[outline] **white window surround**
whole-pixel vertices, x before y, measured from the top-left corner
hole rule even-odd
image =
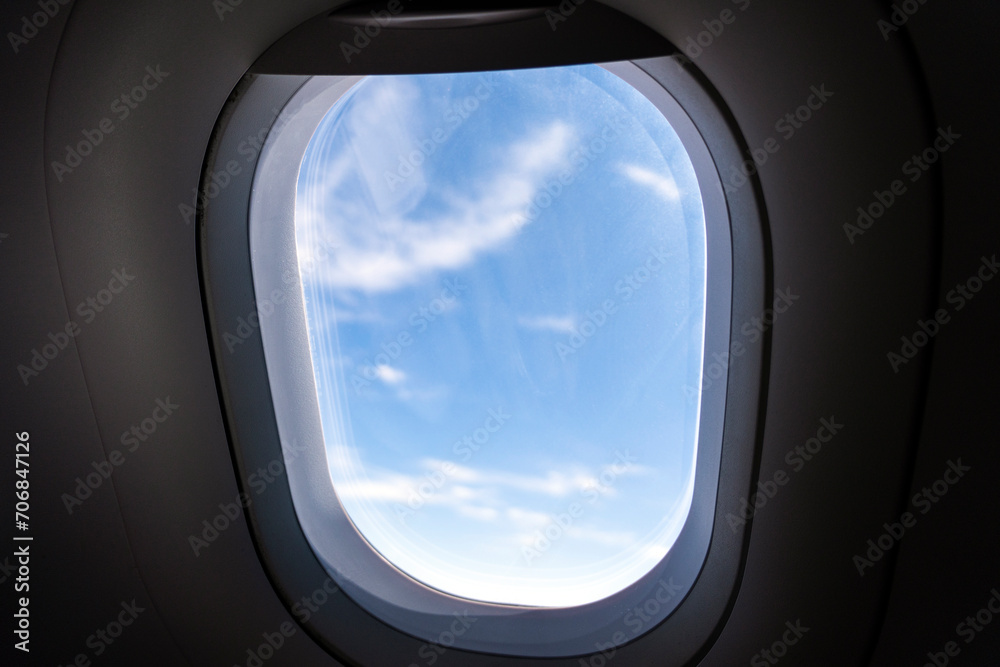
[[[724,392],[710,392],[702,395],[695,484],[691,509],[678,541],[661,563],[634,585],[607,599],[567,609],[519,607],[476,602],[443,594],[408,577],[377,554],[354,527],[337,498],[330,481],[314,381],[300,370],[311,367],[300,285],[296,282],[289,289],[288,274],[298,277],[293,226],[295,186],[299,159],[316,126],[336,100],[358,81],[359,77],[315,77],[303,86],[286,107],[296,111],[284,114],[269,135],[256,172],[250,207],[250,240],[256,294],[268,295],[277,289],[289,295],[287,306],[270,318],[261,318],[261,332],[281,442],[297,442],[306,449],[302,455],[285,455],[289,483],[300,526],[320,560],[344,591],[369,612],[406,633],[435,642],[453,614],[477,619],[454,643],[462,648],[510,655],[561,656],[588,652],[597,641],[606,642],[620,622],[620,611],[655,596],[666,582],[686,592],[696,578],[707,550],[714,515],[725,400]],[[705,144],[683,110],[661,85],[631,63],[610,63],[603,66],[632,85],[657,106],[679,134],[695,167],[705,209],[708,264],[706,290],[705,349],[726,349],[730,334],[731,261],[729,218],[716,170]],[[680,593],[663,602],[656,616],[664,619],[684,597]]]

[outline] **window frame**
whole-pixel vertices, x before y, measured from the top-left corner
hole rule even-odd
[[[694,501],[682,535],[663,563],[634,585],[604,601],[566,609],[530,609],[460,600],[417,584],[383,560],[348,551],[347,559],[333,565],[313,550],[303,525],[313,525],[296,500],[295,476],[318,470],[328,478],[325,451],[294,446],[300,437],[283,432],[289,420],[277,416],[315,401],[315,386],[286,386],[281,393],[272,390],[270,370],[282,365],[271,352],[297,349],[308,358],[309,345],[265,344],[261,332],[282,315],[297,318],[305,335],[300,286],[290,289],[282,279],[295,266],[293,210],[297,162],[290,186],[258,178],[266,151],[256,152],[249,163],[241,150],[247,137],[265,135],[269,141],[296,121],[285,107],[298,96],[310,94],[310,76],[252,72],[239,84],[220,118],[203,171],[204,206],[199,211],[200,259],[209,331],[235,466],[258,551],[278,592],[303,626],[333,654],[370,665],[392,654],[391,661],[417,660],[426,646],[453,644],[446,654],[433,653],[437,664],[484,664],[500,654],[525,665],[541,658],[595,656],[600,645],[621,655],[661,644],[678,658],[697,654],[729,610],[739,576],[749,525],[730,530],[722,508],[736,506],[739,492],[748,490],[759,438],[768,336],[741,356],[740,363],[727,367],[727,383],[716,380],[702,398]],[[707,234],[706,324],[703,368],[707,371],[714,352],[727,352],[740,334],[732,325],[764,310],[770,289],[765,225],[757,185],[726,195],[719,178],[722,164],[738,164],[742,142],[729,117],[694,69],[667,56],[605,66],[638,89],[666,113],[691,155],[699,179],[711,180],[714,191],[702,186],[706,222],[717,220],[726,233]],[[655,598],[665,565],[685,572],[683,588],[637,636],[625,634],[621,612]],[[254,226],[249,225],[252,200],[282,195],[289,198]],[[283,471],[260,495],[252,492],[252,475],[279,461]],[[332,583],[335,590],[315,612],[297,613],[295,607]],[[275,251],[272,282],[255,280],[252,263]],[[349,539],[352,534],[373,553],[344,514],[331,531]],[[357,583],[373,581],[373,573],[399,575],[381,592]],[[288,300],[269,315],[265,303],[278,289]],[[242,168],[220,189],[217,175],[235,162]],[[451,628],[464,611],[477,620],[460,634]],[[284,232],[286,238],[250,240],[254,229]],[[319,413],[301,438],[316,442]],[[582,636],[576,630],[589,610],[591,631]],[[326,511],[334,507],[328,495],[316,505]],[[720,268],[719,241],[728,248]],[[682,538],[698,548],[681,548]],[[517,643],[491,637],[519,637]],[[247,322],[245,338],[237,323]]]

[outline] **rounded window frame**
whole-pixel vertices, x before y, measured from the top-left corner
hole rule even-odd
[[[373,615],[408,634],[432,642],[442,633],[441,618],[457,617],[477,620],[455,639],[454,646],[480,652],[536,657],[555,657],[578,654],[613,635],[619,620],[618,609],[639,606],[664,586],[671,595],[657,604],[648,627],[653,627],[674,610],[697,577],[708,548],[714,509],[721,447],[724,395],[714,391],[701,398],[695,462],[694,495],[681,532],[665,558],[635,583],[613,595],[593,603],[565,608],[523,607],[463,599],[440,592],[408,576],[385,559],[360,534],[339,501],[329,475],[314,379],[299,272],[287,267],[298,267],[294,230],[295,196],[301,158],[315,130],[331,107],[357,83],[362,77],[312,77],[290,98],[285,109],[292,109],[267,135],[255,173],[248,221],[255,292],[263,295],[285,291],[285,307],[259,322],[280,438],[283,443],[304,443],[304,456],[285,454],[285,467],[298,520],[311,546],[338,586]],[[650,100],[677,132],[692,162],[701,192],[706,230],[705,349],[714,349],[728,337],[731,277],[731,240],[722,185],[707,147],[685,112],[661,85],[631,62],[601,64]],[[516,644],[495,637],[519,637]],[[297,279],[289,285],[290,272]]]
[[[603,631],[553,644],[552,619],[536,624],[534,651],[522,639],[456,643],[464,626],[454,616],[429,615],[436,620],[431,631],[401,630],[353,599],[358,593],[336,584],[303,533],[286,474],[277,474],[264,493],[255,492],[260,470],[276,464],[285,472],[286,463],[259,323],[280,308],[262,285],[254,285],[248,223],[251,196],[272,184],[257,181],[260,142],[288,123],[287,103],[316,75],[394,73],[391,67],[357,71],[327,60],[307,69],[301,63],[310,50],[309,35],[327,35],[331,17],[324,15],[302,25],[269,50],[237,85],[221,113],[203,167],[197,243],[208,333],[237,481],[246,499],[246,513],[257,552],[275,589],[302,628],[333,655],[350,664],[417,663],[477,667],[496,664],[501,656],[509,664],[577,665],[580,657],[606,655],[608,650],[635,664],[685,664],[705,653],[735,600],[751,524],[729,525],[724,518],[750,490],[760,446],[770,344],[770,332],[740,351],[740,362],[727,365],[702,398],[720,401],[724,415],[707,425],[703,409],[700,441],[714,431],[719,435],[718,462],[711,469],[700,461],[706,448],[699,443],[696,477],[714,488],[711,503],[693,502],[692,511],[706,514],[699,531],[707,549],[696,561],[694,580],[670,597],[671,612],[653,622],[647,616],[638,632],[621,622],[629,610],[614,596],[593,604],[615,609]],[[692,64],[665,54],[674,51],[664,40],[660,47],[646,40],[639,55],[631,45],[612,47],[629,51],[609,60],[565,53],[567,45],[589,54],[597,50],[584,38],[559,31],[560,42],[537,42],[555,54],[535,54],[532,67],[622,60],[650,78],[638,90],[647,96],[666,95],[676,103],[708,151],[707,166],[714,178],[732,251],[729,257],[731,302],[722,308],[729,319],[724,331],[711,324],[711,274],[706,285],[706,322],[703,370],[714,353],[727,355],[740,341],[734,322],[744,322],[766,309],[772,295],[768,229],[757,178],[741,189],[724,188],[717,176],[740,161],[747,144],[720,97]],[[638,36],[649,28],[595,4],[593,18],[581,14],[571,27],[602,34],[617,24]],[[385,32],[378,45],[392,49],[405,38],[447,43],[451,30]],[[455,70],[429,59],[430,65],[408,62],[397,73],[428,71],[487,71],[506,68],[500,56],[494,68],[475,64],[487,57],[476,53],[469,65]],[[293,441],[283,443],[290,461],[326,465]],[[643,602],[662,601],[662,588],[647,588]],[[528,31],[528,20],[506,26],[511,31]],[[508,618],[524,615],[526,608],[506,607]],[[298,266],[285,263],[273,274],[280,277]],[[293,388],[306,401],[314,386]],[[562,611],[574,626],[577,607]],[[292,215],[285,215],[285,229],[294,230]],[[365,562],[352,562],[349,567],[366,569]],[[708,222],[708,193],[703,187]],[[393,613],[410,614],[397,606]]]

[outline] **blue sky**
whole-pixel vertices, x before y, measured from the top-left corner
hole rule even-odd
[[[459,596],[512,604],[566,606],[601,599],[638,579],[662,558],[675,538],[690,502],[698,405],[681,388],[700,384],[705,256],[703,211],[694,172],[679,139],[657,109],[623,80],[593,65],[488,73],[367,77],[341,98],[322,121],[304,156],[298,185],[295,224],[314,368],[333,485],[353,522],[374,548],[420,582]]]

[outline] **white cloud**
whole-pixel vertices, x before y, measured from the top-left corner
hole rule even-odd
[[[349,140],[351,167],[360,178],[368,192],[370,201],[380,215],[389,215],[410,209],[428,190],[423,171],[417,170],[398,185],[390,185],[384,174],[395,172],[399,167],[401,156],[410,152],[424,133],[425,119],[420,105],[421,90],[415,82],[403,76],[375,81],[370,79],[360,83],[356,92],[361,93],[360,86],[365,85],[365,94],[358,94],[351,112],[344,115],[343,131]]]
[[[567,470],[552,470],[543,475],[471,467],[442,459],[428,459],[420,460],[420,473],[404,474],[373,466],[365,466],[363,478],[354,477],[348,481],[336,481],[335,486],[341,499],[367,506],[366,512],[393,514],[395,503],[418,511],[425,507],[437,507],[474,521],[495,523],[504,527],[511,540],[523,542],[526,535],[551,523],[553,514],[563,512],[570,502],[580,502],[589,508],[592,497],[583,492],[595,489],[606,499],[615,498],[621,477],[635,473],[642,474],[649,470],[632,465],[618,472],[614,483],[600,486],[600,475],[607,467],[592,472],[576,465]],[[620,544],[626,533],[606,533],[576,524],[574,532],[567,532],[568,538],[594,541],[609,545]],[[338,448],[342,460],[349,460],[360,469],[361,463],[354,448]],[[548,511],[538,511],[544,505]]]
[[[371,210],[357,211],[358,194],[346,199],[340,194],[344,180],[354,172],[338,169],[339,179],[329,178],[300,193],[296,214],[297,240],[301,253],[307,252],[311,240],[322,237],[337,245],[335,260],[316,265],[315,277],[335,290],[359,290],[371,293],[392,291],[415,282],[437,271],[458,269],[469,264],[480,254],[493,250],[517,233],[523,222],[519,214],[526,209],[547,178],[567,166],[573,131],[567,124],[557,121],[526,136],[522,141],[508,147],[495,173],[480,183],[471,193],[437,192],[447,209],[433,218],[415,219],[407,212],[377,213],[373,222]]]
[[[518,316],[517,321],[518,325],[528,329],[552,331],[558,333],[571,333],[575,325],[575,319],[570,316],[564,316],[545,315],[541,316]]]
[[[637,183],[650,187],[658,194],[665,199],[673,201],[679,199],[680,193],[676,183],[669,171],[665,174],[658,173],[647,168],[632,164],[623,167],[624,174]]]
[[[585,489],[599,483],[597,475],[589,474],[581,469],[575,469],[568,471],[550,471],[543,476],[495,470],[486,470],[452,463],[453,468],[449,478],[471,487],[501,490],[507,489],[562,498],[581,493]],[[442,469],[444,462],[435,460],[427,462],[428,469]]]
[[[395,385],[400,383],[406,379],[406,374],[400,370],[384,364],[375,366],[374,371],[377,377],[385,383],[391,385]]]

